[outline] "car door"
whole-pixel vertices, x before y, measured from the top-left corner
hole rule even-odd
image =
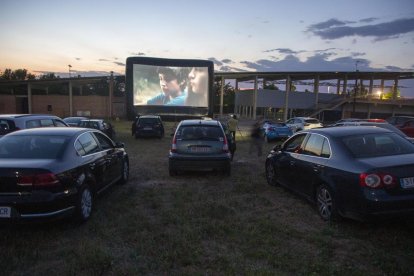
[[[302,151],[298,157],[295,163],[294,169],[297,173],[293,182],[294,184],[295,190],[304,195],[309,197],[312,196],[314,189],[314,184],[319,181],[324,170],[328,159],[330,156],[330,148],[329,143],[327,138],[319,134],[313,133],[308,137],[305,143]]]
[[[108,183],[112,183],[117,180],[118,180],[121,175],[122,165],[122,153],[118,151],[115,147],[114,143],[107,137],[101,133],[97,132],[92,132],[98,142],[103,153],[104,153],[104,157],[107,163],[106,166],[108,178]]]
[[[109,184],[111,179],[110,172],[108,169],[108,165],[105,151],[101,150],[100,146],[94,137],[91,132],[87,132],[80,135],[75,143],[75,147],[78,152],[82,157],[83,167],[93,175],[96,181],[96,187],[98,191],[108,184]]]
[[[298,159],[302,144],[306,137],[307,133],[302,133],[294,136],[290,139],[284,144],[280,154],[277,159],[275,166],[278,173],[278,181],[283,185],[289,188],[294,189],[295,175],[299,172],[295,171],[296,163]]]

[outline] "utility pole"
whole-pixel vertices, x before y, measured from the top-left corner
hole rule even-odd
[[[68,65],[69,71],[69,78],[71,78],[71,70],[72,66],[70,64]]]

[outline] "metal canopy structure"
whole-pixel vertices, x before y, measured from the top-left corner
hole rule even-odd
[[[369,86],[368,94],[372,95],[374,86],[374,80],[381,80],[380,86],[384,91],[384,81],[393,81],[393,95],[392,99],[396,100],[399,80],[414,79],[414,72],[390,72],[360,71],[356,71],[296,71],[274,72],[215,72],[215,77],[222,79],[221,86],[220,113],[222,116],[223,110],[223,102],[224,84],[226,79],[231,79],[236,81],[236,91],[238,88],[238,82],[254,81],[254,92],[253,101],[250,107],[253,119],[256,119],[257,98],[258,86],[258,80],[262,79],[263,83],[269,81],[282,81],[285,85],[285,90],[284,119],[286,120],[288,115],[289,103],[288,96],[291,89],[291,83],[296,81],[313,80],[311,83],[306,83],[306,85],[313,85],[315,96],[315,106],[318,107],[318,99],[319,87],[325,84],[320,81],[334,80],[337,82],[333,86],[337,86],[337,94],[340,94],[340,90],[342,85],[342,91],[346,91],[348,86],[356,88],[362,89],[363,81],[369,80]],[[354,84],[347,83],[351,80],[354,81]],[[354,98],[356,97],[357,91],[354,91]]]

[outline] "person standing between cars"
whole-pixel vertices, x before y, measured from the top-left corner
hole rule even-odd
[[[238,123],[237,116],[235,115],[231,115],[230,118],[227,123],[229,131],[233,138],[234,142],[236,141],[236,131],[238,127]]]
[[[259,158],[262,154],[262,148],[263,140],[262,138],[260,124],[258,120],[254,125],[251,131],[251,138],[249,152],[251,155],[255,147],[257,151],[257,156],[259,156]]]
[[[162,92],[158,95],[148,100],[147,103],[149,105],[169,105],[182,106],[184,103],[186,95],[182,88],[183,83],[179,78],[177,73],[172,69],[168,67],[158,67],[157,71],[159,78],[160,85]]]
[[[186,106],[200,107],[204,107],[208,106],[208,73],[207,68],[193,67],[188,75],[189,82],[187,95],[185,103]]]

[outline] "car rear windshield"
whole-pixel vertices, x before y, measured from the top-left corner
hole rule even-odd
[[[4,119],[0,119],[0,135],[4,135],[8,133],[13,131],[15,127],[13,121],[6,120]]]
[[[311,124],[319,124],[320,122],[316,119],[305,119],[305,122]]]
[[[214,126],[197,125],[193,126],[181,126],[178,130],[176,136],[177,140],[181,139],[182,140],[212,140],[223,141],[224,139],[224,135],[223,130],[218,126]]]
[[[375,134],[371,134],[357,135],[345,137],[342,140],[344,144],[352,154],[354,157],[359,158],[386,156],[394,155],[407,154],[414,153],[414,145],[404,138],[394,133],[379,133]]]
[[[159,123],[159,120],[156,118],[140,118],[139,121],[139,123],[148,124],[155,124]]]
[[[68,142],[69,138],[66,136],[34,136],[6,136],[0,139],[0,158],[9,159],[56,159],[60,157],[63,152],[65,147]]]

